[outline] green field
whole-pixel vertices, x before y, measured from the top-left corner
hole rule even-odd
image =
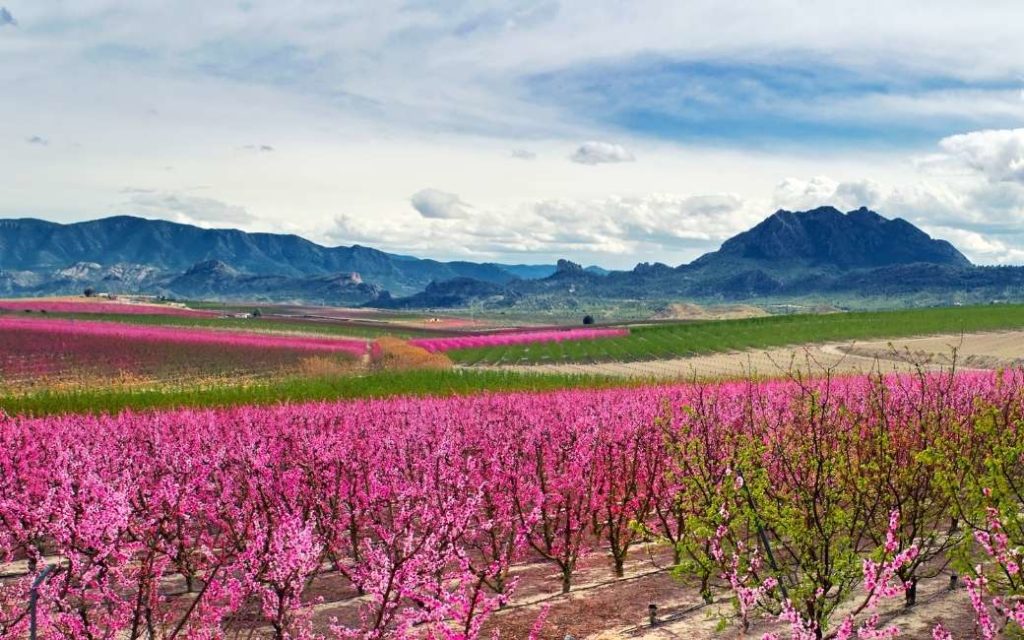
[[[664,324],[631,327],[631,334],[625,337],[493,347],[452,351],[446,353],[454,362],[465,365],[575,363],[669,359],[716,352],[843,340],[881,339],[933,334],[998,330],[1024,327],[1024,305],[986,305],[982,306],[947,307],[896,311],[774,316],[745,319]]]
[[[346,376],[326,378],[292,378],[238,386],[197,386],[192,388],[131,390],[111,388],[64,391],[41,391],[24,395],[0,396],[0,414],[38,416],[71,413],[115,413],[126,409],[143,410],[182,407],[222,407],[252,404],[267,405],[281,403],[321,401],[386,397],[401,395],[429,396],[462,395],[491,391],[539,391],[584,387],[593,388],[635,385],[642,381],[624,382],[619,379],[596,376],[521,374],[500,371],[432,370],[414,370],[401,372],[382,372],[359,376]]]

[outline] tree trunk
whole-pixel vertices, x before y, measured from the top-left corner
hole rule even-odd
[[[905,607],[911,607],[916,604],[917,588],[918,578],[913,576],[908,583],[905,593]]]
[[[713,604],[713,597],[710,588],[710,573],[703,571],[701,575],[701,579],[700,594],[705,604]]]

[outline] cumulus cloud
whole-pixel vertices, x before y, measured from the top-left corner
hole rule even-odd
[[[18,22],[11,13],[6,7],[0,7],[0,28],[7,26],[17,26]]]
[[[812,209],[823,206],[832,206],[843,211],[849,211],[863,206],[873,209],[887,217],[903,217],[913,221],[927,220],[935,224],[951,225],[962,224],[975,208],[970,205],[964,192],[951,188],[948,184],[923,182],[891,188],[887,188],[868,180],[839,182],[826,176],[818,176],[807,180],[788,178],[776,186],[772,201],[774,208],[799,211]]]
[[[632,162],[636,159],[632,152],[620,145],[606,142],[594,141],[589,141],[582,144],[569,158],[574,162],[589,165],[608,163]]]
[[[363,243],[391,250],[436,256],[439,245],[456,251],[448,256],[465,259],[519,261],[528,253],[531,260],[552,260],[566,256],[615,268],[631,268],[636,263],[657,256],[676,264],[686,262],[718,246],[723,240],[757,222],[764,216],[763,205],[749,202],[736,194],[700,195],[653,194],[645,196],[613,196],[589,199],[543,199],[527,201],[507,209],[474,208],[472,217],[462,218],[419,215],[403,220],[368,223],[355,216],[341,215],[324,235],[332,241],[344,244]]]
[[[49,146],[49,140],[37,135],[33,135],[26,139],[27,143],[32,145],[45,146]]]
[[[130,188],[121,191],[130,197],[122,207],[125,212],[151,217],[165,218],[180,222],[192,224],[219,224],[242,225],[254,222],[256,218],[243,207],[226,203],[217,199],[172,192],[164,192],[141,189]]]
[[[844,210],[855,209],[863,206],[871,208],[878,205],[883,199],[882,189],[877,183],[867,180],[840,182],[824,176],[818,176],[807,180],[788,178],[778,184],[773,195],[773,203],[776,209],[799,210],[808,210],[823,206],[832,206]]]
[[[983,175],[992,182],[1014,182],[1024,184],[1024,128],[1017,129],[987,130],[970,132],[943,138],[938,145],[950,158]]]
[[[527,160],[531,160],[536,159],[537,155],[535,152],[526,149],[520,148],[515,148],[510,153],[511,157],[518,159]]]
[[[412,206],[423,218],[434,219],[461,219],[469,216],[471,207],[460,199],[458,195],[434,189],[428,188],[419,191],[411,196],[410,201]]]
[[[974,261],[981,264],[1018,264],[1024,261],[1024,249],[1013,247],[997,238],[989,237],[977,232],[958,228],[938,226],[936,227],[925,225],[921,227],[932,236],[950,241],[955,246]]]
[[[887,215],[901,215],[982,234],[1022,223],[1017,162],[1004,133],[979,146],[977,133],[951,139],[939,151],[946,160],[960,158],[961,174],[978,184],[893,188],[906,157],[924,139],[979,127],[1020,127],[1024,111],[1013,61],[1024,59],[1024,40],[1017,35],[1020,6],[980,13],[965,3],[947,2],[923,21],[919,1],[887,8],[888,19],[854,11],[839,25],[828,2],[805,6],[803,19],[793,20],[791,2],[771,0],[757,11],[733,11],[728,32],[704,27],[722,10],[719,2],[661,0],[644,9],[616,1],[544,3],[554,8],[538,21],[521,19],[514,8],[542,2],[488,3],[380,3],[380,11],[347,11],[330,2],[305,2],[302,11],[283,12],[272,2],[204,6],[204,21],[181,21],[190,11],[160,3],[107,1],[16,4],[19,19],[48,27],[23,39],[15,29],[0,30],[14,44],[0,69],[5,84],[19,87],[19,100],[0,101],[0,117],[22,135],[0,161],[2,173],[28,176],[19,189],[0,189],[0,206],[10,211],[64,211],[85,219],[110,206],[110,175],[138,174],[151,186],[172,193],[197,180],[207,181],[278,220],[313,226],[347,206],[372,245],[396,234],[392,247],[434,256],[453,251],[601,252],[611,260],[685,260],[689,242],[710,250],[725,229],[736,232],[770,212],[773,196],[795,210],[828,203],[846,209],[866,204]],[[268,140],[304,160],[261,172],[223,160],[223,153],[251,143],[254,163],[260,143]],[[683,206],[684,196],[612,196],[692,189],[737,190],[750,199],[730,214],[700,213],[693,207],[729,210],[728,198]],[[787,144],[743,152],[749,132],[771,128],[788,137],[804,129],[815,152],[792,154]],[[422,186],[439,185],[470,196],[460,179],[473,182],[472,209],[460,200],[421,198],[415,211],[403,200]],[[48,150],[23,143],[39,122],[61,118],[60,134]],[[697,105],[695,135],[682,137],[672,121],[643,114],[685,114],[686,105]],[[634,152],[653,170],[581,169],[567,158],[586,164],[633,159]],[[773,195],[772,186],[785,175],[807,178],[819,172],[840,178],[832,184],[790,184]],[[724,95],[747,112],[737,127],[714,101]],[[704,83],[685,74],[706,63],[712,71],[735,71]],[[840,146],[821,145],[818,127],[849,133]],[[886,137],[891,143],[861,154],[864,132]],[[510,162],[537,150],[545,160],[557,148],[555,162]],[[886,182],[882,195],[855,179],[866,175]],[[719,113],[727,124],[709,127],[700,116]],[[160,118],[151,118],[153,97],[160,96]],[[83,140],[83,152],[74,151],[68,140]],[[610,86],[606,69],[622,71]],[[489,208],[527,197],[533,202]],[[580,81],[554,91],[569,76]],[[472,235],[448,227],[471,225]],[[671,142],[685,139],[685,154]]]

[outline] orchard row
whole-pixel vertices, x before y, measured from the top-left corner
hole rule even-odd
[[[29,585],[47,565],[55,568],[39,589],[40,631],[45,638],[210,638],[253,629],[277,638],[479,637],[485,623],[516,591],[515,565],[526,558],[548,562],[570,592],[582,557],[598,550],[608,554],[611,580],[640,544],[654,539],[672,547],[679,570],[707,600],[723,588],[735,596],[741,625],[759,615],[786,621],[796,639],[881,632],[870,613],[883,597],[915,598],[917,582],[953,565],[972,591],[983,636],[1023,617],[1016,597],[1024,593],[1018,549],[1024,548],[1022,438],[1024,375],[990,373],[704,385],[368,401],[212,410],[184,410],[101,417],[4,418],[0,428],[0,560],[28,569],[1,582],[0,637],[25,633]],[[330,625],[314,618],[315,605],[324,597],[350,604]],[[849,604],[858,615],[840,618],[839,604]]]

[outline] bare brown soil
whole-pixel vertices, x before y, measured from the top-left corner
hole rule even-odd
[[[812,375],[912,371],[919,367],[930,370],[945,369],[955,364],[959,369],[995,369],[1024,365],[1024,331],[966,334],[959,336],[936,336],[885,341],[814,344],[764,350],[749,350],[665,360],[576,364],[514,365],[501,368],[533,373],[570,373],[670,380],[706,379],[748,377],[777,377],[793,374]]]
[[[719,584],[712,605],[704,604],[693,581],[676,575],[671,566],[671,549],[664,544],[637,544],[630,552],[623,578],[614,578],[610,556],[602,547],[582,558],[570,594],[561,594],[561,575],[551,564],[529,557],[512,569],[517,581],[510,604],[486,622],[484,638],[499,630],[502,640],[526,639],[541,614],[547,612],[540,636],[546,640],[590,639],[651,638],[713,640],[737,638],[759,638],[765,633],[776,631],[786,638],[785,626],[772,619],[756,616],[745,635],[729,595]],[[904,633],[899,637],[929,639],[933,628],[939,621],[958,638],[974,637],[973,619],[968,596],[963,587],[950,592],[948,574],[940,574],[937,578],[920,582],[917,606],[904,608],[901,599],[890,601],[881,608],[883,624],[897,624]],[[313,580],[305,594],[315,629],[328,634],[331,623],[358,625],[360,607],[366,602],[339,573],[327,572]],[[269,637],[269,629],[260,628],[254,613],[252,617],[243,614],[232,619],[229,637],[250,638]],[[23,575],[27,569],[24,559],[0,565],[0,582]],[[164,586],[166,593],[184,598],[182,579],[171,579]],[[648,605],[657,605],[656,625],[650,625]],[[61,558],[47,557],[47,563],[59,563]]]
[[[651,319],[660,320],[716,320],[749,318],[766,316],[769,314],[763,309],[755,306],[738,304],[734,305],[705,306],[689,303],[675,303],[668,306],[654,315]]]
[[[633,362],[580,363],[537,365],[514,365],[500,368],[525,372],[599,375],[628,378],[650,378],[662,380],[676,380],[757,377],[776,377],[792,374],[812,375],[904,371],[914,369],[910,363],[872,356],[863,356],[844,352],[834,345],[809,345],[805,346],[765,350],[740,351],[674,359]]]
[[[884,358],[896,361],[911,361],[946,366],[956,363],[972,368],[994,369],[1024,365],[1024,332],[1019,331],[938,336],[882,342],[873,342],[850,346],[845,352],[860,356]]]

